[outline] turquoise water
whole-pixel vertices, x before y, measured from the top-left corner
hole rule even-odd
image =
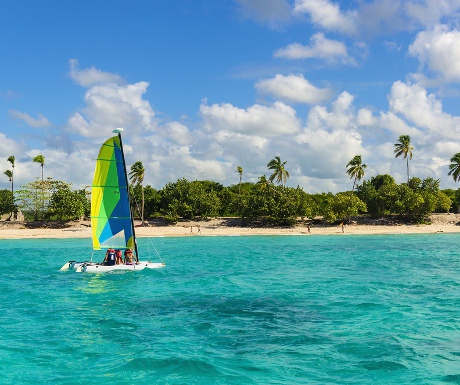
[[[167,264],[164,270],[93,275],[58,271],[66,261],[88,253],[88,239],[52,240],[0,240],[0,299],[0,384],[375,384],[421,384],[460,383],[460,236],[451,234],[428,235],[368,236],[284,236],[155,238],[153,242]],[[140,238],[140,247],[144,249],[149,242]]]

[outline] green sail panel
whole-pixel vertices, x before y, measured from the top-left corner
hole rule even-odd
[[[134,248],[134,241],[131,214],[122,151],[119,136],[114,136],[104,142],[99,152],[96,164],[92,186],[91,203],[91,220],[93,249],[97,250],[110,248],[119,249]]]

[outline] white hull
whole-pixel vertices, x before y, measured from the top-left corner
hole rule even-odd
[[[139,263],[131,265],[120,264],[111,266],[93,263],[84,263],[77,267],[76,270],[77,272],[100,273],[115,271],[140,271],[146,268],[151,269],[155,269],[162,268],[166,265],[163,263],[155,263],[144,261],[140,261]]]

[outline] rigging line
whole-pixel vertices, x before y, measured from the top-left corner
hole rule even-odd
[[[139,204],[138,204],[136,196],[133,193],[132,197],[134,200],[135,206],[136,204],[137,211],[139,215],[142,221],[142,214],[140,210]],[[134,189],[134,185],[131,184],[131,185]]]
[[[156,253],[158,257],[161,261],[163,264],[164,262],[156,248],[152,241],[150,237],[148,237],[149,244],[151,244]]]

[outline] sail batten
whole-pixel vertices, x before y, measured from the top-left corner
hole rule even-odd
[[[128,188],[125,173],[125,168],[119,136],[114,136],[104,142],[100,149],[96,162],[96,166],[92,186],[91,213],[91,220],[93,249],[97,250],[109,248],[116,248],[120,249],[133,248],[135,243],[129,201]]]

